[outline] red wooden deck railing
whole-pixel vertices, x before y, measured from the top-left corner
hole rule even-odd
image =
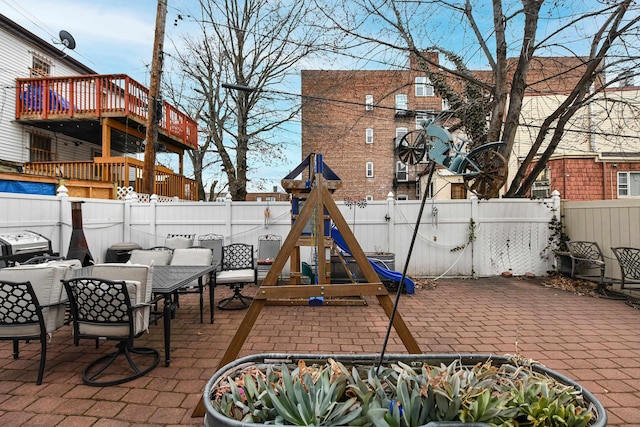
[[[125,116],[137,118],[144,123],[147,123],[148,114],[149,92],[147,88],[126,75],[87,75],[77,76],[16,79],[16,119],[60,119],[65,117],[78,119]],[[197,149],[197,125],[195,121],[168,103],[162,101],[162,116],[159,121],[159,129],[193,149]]]

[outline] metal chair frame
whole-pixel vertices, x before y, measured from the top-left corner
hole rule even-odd
[[[217,285],[218,274],[224,274],[226,272],[231,272],[231,277],[234,270],[246,270],[251,269],[253,272],[251,279],[242,279],[221,283],[229,286],[233,292],[232,296],[218,301],[217,308],[225,310],[234,310],[247,308],[250,304],[253,298],[242,294],[241,292],[246,284],[257,284],[258,279],[256,267],[253,256],[254,250],[252,245],[240,243],[223,246],[222,257],[222,270],[214,276],[214,285]],[[238,301],[241,304],[231,304]]]
[[[83,370],[82,377],[84,383],[91,386],[110,386],[128,382],[147,374],[158,365],[160,358],[159,352],[153,348],[133,347],[135,335],[134,330],[135,309],[147,305],[132,305],[125,281],[114,281],[90,277],[62,280],[69,298],[73,318],[74,342],[77,346],[80,339],[95,339],[98,347],[98,338],[119,341],[114,352],[104,355],[92,362]],[[116,360],[120,355],[124,355],[133,374],[113,380],[100,381],[99,379]],[[127,327],[129,332],[126,336],[117,334],[105,336],[81,332],[80,323],[98,326],[102,325]],[[139,368],[132,358],[132,354],[150,356],[151,362],[144,368]]]
[[[19,341],[40,340],[41,346],[41,353],[36,384],[41,386],[45,367],[47,343],[47,334],[42,309],[48,305],[42,306],[39,303],[33,287],[29,281],[20,283],[8,281],[0,281],[0,326],[5,327],[38,325],[40,333],[36,334],[32,334],[16,336],[0,336],[0,340],[9,340],[13,341],[13,359],[19,359]]]
[[[640,285],[640,249],[631,247],[611,247],[612,250],[618,261],[621,273],[621,289],[629,289],[628,285],[639,285],[631,287],[636,290]]]

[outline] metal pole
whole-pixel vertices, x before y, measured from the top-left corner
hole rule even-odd
[[[156,145],[158,137],[158,109],[157,101],[159,97],[162,68],[163,50],[163,46],[165,27],[167,8],[167,0],[158,0],[154,45],[151,70],[148,104],[148,113],[146,134],[145,138],[146,142],[143,168],[142,185],[142,191],[151,195],[155,193],[155,171]]]

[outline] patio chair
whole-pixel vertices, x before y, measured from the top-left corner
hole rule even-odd
[[[629,247],[611,247],[612,250],[618,261],[621,273],[621,289],[636,289],[640,288],[640,249]]]
[[[40,360],[37,378],[37,385],[41,385],[46,361],[47,338],[55,331],[64,325],[66,296],[61,280],[71,276],[72,267],[80,267],[80,263],[77,259],[64,265],[48,265],[44,264],[24,265],[8,268],[0,269],[0,340],[13,340],[13,359],[19,359],[19,341],[40,340],[41,348]]]
[[[31,265],[49,263],[47,262],[54,261],[65,260],[65,257],[61,256],[47,255],[38,255],[40,256],[35,256],[19,264],[22,265]]]
[[[224,310],[234,310],[247,308],[250,304],[253,298],[240,293],[246,284],[257,284],[257,269],[254,262],[253,255],[253,245],[237,243],[228,245],[223,247],[222,264],[222,270],[214,275],[214,286],[221,284],[228,285],[233,292],[233,296],[219,300],[217,307]]]
[[[607,289],[607,285],[611,284],[611,280],[608,280],[605,276],[605,260],[601,250],[597,242],[585,241],[569,241],[567,244],[571,261],[571,277],[581,279],[592,281],[598,283],[596,291],[604,297],[612,299],[626,299],[626,296],[618,295]]]
[[[216,271],[220,271],[222,264],[222,248],[224,244],[224,236],[217,234],[206,234],[198,237],[198,242],[200,247],[209,248],[212,252],[212,260],[211,264],[217,266]]]
[[[172,249],[184,248],[188,248],[194,246],[195,234],[168,234],[164,245],[165,246]]]
[[[282,237],[278,235],[264,235],[258,237],[257,267],[258,271],[258,279],[264,279],[280,250]]]
[[[138,264],[150,266],[155,265],[168,265],[171,260],[173,251],[169,248],[163,247],[157,247],[150,249],[136,249],[132,251],[128,263],[133,264]]]
[[[151,275],[149,266],[110,263],[93,266],[92,277],[83,277],[63,281],[69,299],[73,317],[74,343],[78,345],[80,339],[96,339],[96,346],[99,338],[117,341],[116,350],[93,361],[83,370],[82,377],[84,383],[91,386],[110,386],[128,382],[147,374],[158,365],[160,358],[159,352],[153,348],[134,347],[134,339],[139,336],[148,329],[151,300]],[[130,371],[124,375],[121,369],[112,368],[120,355],[125,357]]]
[[[194,248],[176,249],[174,250],[170,265],[175,266],[207,266],[212,265],[212,252],[209,248],[193,247]],[[179,304],[179,294],[199,292],[200,323],[203,323],[204,297],[204,287],[210,283],[210,276],[205,276],[200,280],[196,280],[186,285],[180,289],[176,295],[176,304]],[[210,309],[211,311],[210,322],[213,323],[213,305],[210,300]]]

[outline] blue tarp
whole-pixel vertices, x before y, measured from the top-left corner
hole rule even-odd
[[[398,283],[402,280],[402,273],[384,268],[376,263],[373,259],[368,258],[368,259],[374,270],[379,276],[392,281]],[[338,230],[335,226],[331,226],[331,236],[336,244],[341,250],[349,255],[351,255],[349,248]],[[409,277],[405,277],[404,283],[407,294],[413,294],[415,289],[415,284]]]
[[[0,180],[0,192],[25,194],[48,195],[56,195],[56,184],[31,182],[4,180]]]

